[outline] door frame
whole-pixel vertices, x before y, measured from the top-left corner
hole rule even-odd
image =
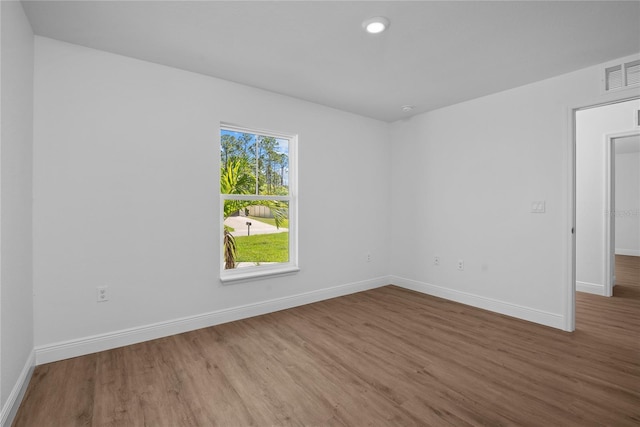
[[[605,204],[606,214],[604,220],[604,234],[606,241],[606,250],[608,255],[605,260],[605,265],[604,296],[612,297],[616,279],[615,272],[615,226],[616,222],[615,195],[615,161],[616,157],[615,150],[615,140],[627,137],[640,136],[640,128],[631,130],[609,134],[605,135],[607,157],[606,161],[605,184]]]
[[[613,104],[640,99],[640,97],[635,90],[633,94],[625,93],[617,93],[589,102],[582,103],[568,108],[569,121],[568,158],[568,167],[569,171],[568,178],[568,188],[569,197],[567,198],[568,208],[567,228],[568,232],[567,259],[568,270],[566,287],[565,288],[565,325],[564,330],[572,333],[575,329],[576,272],[576,229],[576,160],[577,112],[583,110],[601,107]]]

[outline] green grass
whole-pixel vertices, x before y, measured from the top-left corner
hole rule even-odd
[[[273,218],[266,218],[249,216],[251,219],[275,226],[275,219]],[[285,219],[280,225],[281,228],[288,228],[288,219]]]
[[[239,236],[235,238],[236,240],[238,252],[237,262],[288,262],[288,244],[289,232],[278,233],[249,236]]]

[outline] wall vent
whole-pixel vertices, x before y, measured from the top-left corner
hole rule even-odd
[[[640,61],[636,61],[625,64],[625,77],[627,86],[636,85],[640,84]]]
[[[604,75],[605,91],[607,91],[623,89],[640,85],[640,60],[634,60],[636,61],[627,62],[620,64],[609,66],[604,69],[605,77]]]

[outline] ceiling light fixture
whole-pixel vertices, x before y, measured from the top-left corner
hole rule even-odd
[[[374,17],[364,21],[362,24],[363,28],[370,34],[378,34],[384,31],[389,27],[390,23],[388,19],[384,17]]]
[[[408,112],[412,111],[415,107],[412,105],[405,105],[401,107],[401,108],[403,112]]]

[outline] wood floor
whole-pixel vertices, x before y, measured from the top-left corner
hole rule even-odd
[[[37,367],[13,426],[368,426],[516,425],[521,426],[639,426],[640,418],[640,257],[623,257],[617,265],[618,285],[612,298],[577,293],[577,331],[568,333],[390,286],[254,318]]]

